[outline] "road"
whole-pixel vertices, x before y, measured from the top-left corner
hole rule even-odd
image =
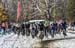
[[[72,34],[72,33],[67,33],[68,35],[66,38],[69,38],[69,39],[65,39],[65,40],[63,39],[61,40],[61,38],[63,38],[63,36],[62,35],[56,35],[55,38],[52,40],[52,38],[48,39],[45,36],[42,42],[40,41],[40,39],[37,39],[37,38],[32,39],[31,36],[28,37],[27,36],[23,36],[21,35],[19,36],[17,34],[11,33],[11,34],[6,34],[6,35],[0,36],[0,48],[32,48],[33,47],[35,48],[35,47],[37,48],[38,46],[40,48],[42,47],[43,48],[47,47],[47,48],[74,48],[75,45],[75,39],[70,37],[75,37],[75,34]],[[49,36],[50,37],[50,36]],[[57,40],[56,39],[57,39]],[[60,40],[59,40],[60,39]]]

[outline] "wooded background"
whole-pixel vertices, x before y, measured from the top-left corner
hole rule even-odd
[[[26,21],[34,19],[45,19],[52,20],[53,18],[56,19],[61,19],[62,18],[70,20],[75,20],[75,0],[20,0],[21,6],[21,12],[20,19],[18,20],[22,21]],[[18,0],[0,0],[2,3],[4,7],[7,12],[7,17],[8,15],[9,20],[15,20],[17,15],[17,4]]]

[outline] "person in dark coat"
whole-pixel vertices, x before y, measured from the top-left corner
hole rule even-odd
[[[55,34],[57,33],[58,26],[56,22],[54,22]]]
[[[60,24],[62,24],[63,35],[66,36],[67,36],[66,31],[67,25],[66,21],[64,21]]]
[[[54,37],[55,31],[56,29],[54,21],[50,26],[51,34],[52,37]]]
[[[26,27],[26,35],[29,36],[30,36],[30,31],[29,27],[30,29],[30,24],[29,23],[25,25]]]
[[[25,35],[25,24],[21,24],[21,27],[22,35]]]
[[[41,30],[39,37],[41,39],[45,38],[44,37],[44,31],[43,33],[44,29],[44,25],[41,21],[40,23],[39,25],[40,29],[40,32]]]

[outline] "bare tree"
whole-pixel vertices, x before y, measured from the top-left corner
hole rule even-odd
[[[50,19],[48,20],[52,19],[53,16],[63,16],[67,13],[64,14],[65,11],[66,13],[65,9],[66,11],[65,7],[66,9],[65,5],[66,7],[66,0],[20,0],[21,4],[21,14],[22,20],[26,20],[35,19],[40,19],[44,18],[45,19]],[[9,17],[11,18],[9,19],[15,18],[16,17],[17,9],[17,1],[19,0],[1,0],[4,2],[5,6],[6,6],[8,7],[4,7],[7,9]],[[6,1],[7,1],[7,2],[6,3]],[[11,16],[12,17],[10,17],[10,16]]]

